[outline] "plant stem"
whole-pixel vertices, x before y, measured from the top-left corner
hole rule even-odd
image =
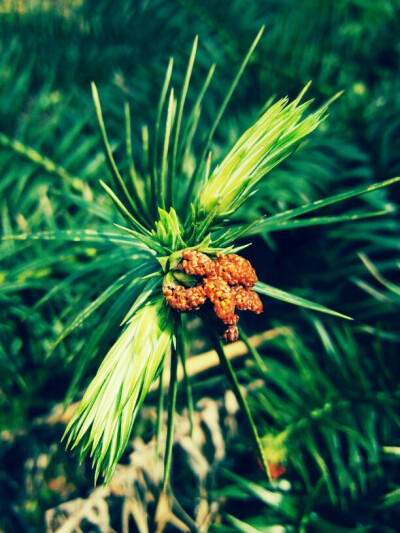
[[[247,335],[241,327],[242,326],[238,326],[240,337],[243,341],[246,346],[248,351],[252,356],[263,375],[265,375],[268,371],[268,370],[262,359],[262,358],[256,348],[252,346]]]
[[[237,400],[245,415],[258,451],[259,455],[268,478],[271,482],[271,477],[269,467],[264,452],[261,441],[248,404],[241,390],[238,380],[231,364],[225,353],[224,347],[220,338],[215,331],[213,332],[214,338],[214,346],[217,353],[221,364],[231,384],[232,388]]]
[[[165,365],[163,365],[160,375],[159,380],[158,396],[157,409],[157,415],[156,438],[156,449],[155,453],[156,457],[156,461],[158,461],[159,453],[159,448],[161,433],[162,424],[163,406],[164,391],[162,385]]]
[[[178,355],[176,346],[172,346],[171,353],[171,378],[169,390],[168,413],[168,421],[166,447],[164,465],[164,477],[162,491],[166,491],[171,463],[172,452],[173,436],[174,418],[177,393],[177,377]]]
[[[190,436],[193,437],[193,414],[194,410],[192,390],[189,376],[188,375],[186,365],[186,347],[185,338],[183,332],[184,331],[183,327],[181,333],[178,338],[178,346],[179,354],[181,359],[183,370],[183,379],[186,392],[187,399],[188,413],[190,428]]]

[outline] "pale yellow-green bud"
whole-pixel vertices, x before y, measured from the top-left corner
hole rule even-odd
[[[215,169],[200,194],[198,200],[198,210],[200,218],[204,219],[212,213],[211,220],[218,221],[234,212],[252,193],[257,182],[265,176],[269,171],[292,153],[297,147],[302,139],[313,131],[323,119],[327,105],[303,119],[302,116],[311,103],[311,100],[299,105],[300,100],[307,88],[290,104],[286,98],[279,101],[269,108],[256,123],[245,132],[225,158]]]
[[[172,321],[170,320],[168,307],[165,303],[164,298],[160,297],[149,302],[131,318],[123,333],[107,354],[67,428],[68,442],[73,447],[80,445],[82,459],[89,450],[96,468],[96,477],[101,471],[105,476],[106,482],[111,478],[117,463],[126,446],[138,411],[152,383],[156,378],[172,342]]]

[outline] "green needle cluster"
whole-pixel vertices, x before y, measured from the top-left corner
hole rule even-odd
[[[66,430],[69,445],[73,447],[80,446],[80,455],[81,461],[89,452],[96,467],[95,479],[102,472],[106,483],[111,479],[118,461],[126,447],[138,411],[151,385],[158,375],[172,342],[173,326],[169,311],[163,299],[157,298],[150,301],[131,318],[124,331],[105,357],[96,375],[87,390]]]
[[[311,133],[326,117],[325,112],[329,103],[314,113],[303,117],[313,100],[300,104],[300,102],[309,85],[309,83],[293,102],[289,103],[288,98],[281,99],[267,110],[258,121],[243,134],[225,158],[221,164],[216,167],[199,196],[197,207],[200,216],[206,217],[213,212],[215,222],[227,217],[237,210],[248,198],[254,191],[255,185],[272,169],[291,154],[299,145],[302,139]]]
[[[103,253],[103,259],[88,265],[51,289],[48,297],[41,298],[40,305],[80,277],[96,272],[101,281],[110,285],[99,295],[94,295],[90,302],[60,334],[58,343],[107,303],[108,307],[99,332],[93,333],[68,395],[71,398],[90,359],[100,351],[101,340],[109,335],[115,339],[119,331],[116,320],[125,327],[106,356],[67,429],[68,445],[80,448],[81,459],[89,452],[96,467],[96,479],[101,471],[108,482],[126,446],[138,411],[152,383],[157,377],[167,356],[171,350],[171,376],[175,376],[179,356],[184,367],[185,330],[164,301],[162,294],[162,280],[179,262],[182,250],[189,248],[208,254],[236,252],[235,241],[249,233],[267,236],[268,232],[287,229],[296,225],[307,226],[344,222],[385,214],[385,211],[309,219],[305,215],[322,208],[398,182],[400,177],[361,187],[269,216],[254,217],[245,222],[231,216],[257,192],[255,188],[273,168],[289,156],[307,136],[311,134],[326,117],[327,103],[310,114],[311,100],[301,103],[306,87],[293,102],[285,98],[272,105],[240,138],[218,165],[212,170],[210,144],[230,99],[261,36],[262,28],[244,59],[219,109],[198,156],[193,141],[201,116],[202,103],[215,71],[212,65],[191,108],[187,109],[187,97],[198,44],[196,37],[190,56],[181,91],[176,92],[171,86],[173,60],[169,62],[157,111],[154,129],[143,128],[143,162],[137,166],[133,159],[130,107],[125,105],[126,176],[120,172],[107,134],[97,89],[92,84],[92,92],[106,160],[112,179],[111,184],[100,182],[115,209],[103,209],[94,202],[69,194],[68,200],[98,214],[108,224],[104,231],[81,229],[5,235],[4,240],[63,240],[95,247],[95,253]],[[288,293],[259,281],[254,288],[260,294],[302,307],[344,318],[349,317],[294,294]],[[268,468],[253,419],[233,370],[225,356],[223,347],[219,342],[217,351],[249,423],[256,445],[268,472]],[[170,391],[165,476],[169,473],[173,424],[173,414],[176,397],[176,379],[171,380]],[[6,143],[3,135],[0,141],[33,160],[33,154],[14,143]],[[113,264],[120,270],[116,279],[110,279],[108,266]],[[118,316],[128,306],[128,314]],[[45,160],[40,163],[47,169]]]

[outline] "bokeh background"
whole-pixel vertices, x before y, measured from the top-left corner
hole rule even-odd
[[[140,168],[143,125],[152,125],[169,57],[174,56],[173,86],[181,86],[194,37],[199,35],[199,46],[188,98],[193,103],[211,65],[216,64],[193,145],[194,154],[207,133],[242,60],[261,26],[266,29],[218,128],[212,144],[213,160],[218,161],[271,100],[285,96],[294,97],[312,79],[308,93],[319,106],[342,89],[345,93],[330,107],[328,119],[290,159],[272,172],[261,186],[244,217],[277,212],[357,187],[400,175],[400,2],[396,0],[233,0],[229,2],[180,0],[47,0],[3,0],[0,4],[0,212],[2,236],[28,232],[100,228],[108,204],[98,180],[108,178],[91,98],[90,81],[97,84],[110,137],[117,154],[124,141],[124,102],[129,101],[132,114],[134,155]],[[190,452],[177,436],[173,488],[177,499],[190,516],[203,516],[203,531],[290,532],[295,531],[396,533],[399,529],[400,476],[399,385],[399,186],[394,186],[324,211],[324,215],[385,212],[380,217],[256,236],[246,253],[265,282],[309,298],[356,318],[348,325],[269,300],[262,318],[246,321],[249,334],[264,334],[259,351],[268,370],[261,378],[244,357],[237,367],[279,478],[273,487],[267,484],[240,418],[218,371],[205,371],[193,378],[201,445]],[[154,522],[157,482],[144,450],[136,470],[99,497],[106,505],[79,515],[82,504],[93,498],[93,479],[89,463],[80,466],[59,442],[66,422],[61,406],[76,365],[75,355],[105,318],[100,311],[54,350],[55,341],[82,302],[96,298],[96,285],[89,276],[74,279],[75,269],[95,259],[98,251],[59,240],[50,243],[2,241],[0,251],[0,532],[82,531],[157,531]],[[135,433],[150,445],[154,418],[151,397]],[[191,324],[193,353],[207,351],[200,323]],[[89,380],[112,338],[93,348],[96,356],[86,375]],[[189,531],[175,506],[170,516],[179,516],[182,523],[166,520],[165,531]],[[36,309],[36,302],[66,278],[72,281]],[[45,521],[45,511],[62,505],[61,511]],[[202,456],[206,473],[197,468]],[[180,410],[184,413],[185,399],[180,397]]]

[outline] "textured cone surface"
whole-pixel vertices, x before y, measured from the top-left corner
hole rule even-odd
[[[199,278],[196,286],[187,288],[182,285],[171,286],[168,282],[164,284],[163,291],[164,296],[169,305],[179,312],[198,311],[208,299],[212,305],[215,315],[225,326],[229,326],[221,336],[226,342],[235,342],[238,338],[238,330],[236,326],[239,317],[234,310],[244,311],[248,310],[258,314],[262,312],[263,306],[258,294],[251,290],[258,278],[254,269],[248,260],[236,254],[219,255],[213,260],[204,253],[194,250],[183,250],[182,259],[177,268],[184,273]]]

